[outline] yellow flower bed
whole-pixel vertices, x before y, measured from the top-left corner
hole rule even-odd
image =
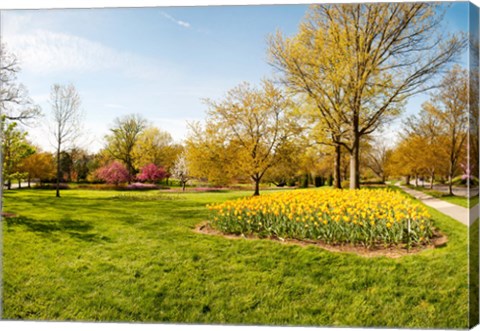
[[[366,246],[398,244],[402,243],[417,244],[427,243],[434,233],[430,215],[423,206],[405,197],[397,192],[381,189],[341,190],[324,189],[320,190],[298,190],[264,195],[257,197],[250,197],[208,206],[211,212],[210,224],[225,233],[242,234],[256,234],[262,237],[271,236],[282,238],[319,240],[332,244],[344,243],[361,244]]]

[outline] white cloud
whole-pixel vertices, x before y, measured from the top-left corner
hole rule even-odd
[[[101,43],[70,34],[37,29],[32,31],[15,33],[5,34],[4,39],[10,50],[16,54],[20,61],[22,70],[28,71],[38,74],[65,72],[74,72],[78,73],[93,72],[104,70],[114,70],[135,78],[151,80],[155,80],[161,77],[178,75],[178,68],[172,68],[172,64],[159,64],[158,61],[129,52],[121,51],[106,46]]]
[[[191,26],[191,24],[190,23],[185,21],[179,20],[168,14],[164,12],[161,12],[162,16],[182,27],[186,28],[190,28]]]

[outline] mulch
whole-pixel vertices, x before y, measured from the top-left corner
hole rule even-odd
[[[0,213],[1,217],[8,218],[12,218],[17,216],[16,214],[10,213],[2,212]]]
[[[331,252],[346,253],[352,253],[361,256],[370,258],[375,257],[379,257],[398,258],[418,253],[427,250],[445,246],[447,244],[448,240],[447,236],[439,232],[440,231],[435,232],[433,237],[428,245],[416,246],[412,247],[408,251],[406,245],[388,246],[389,247],[380,246],[370,247],[360,246],[356,246],[349,244],[339,245],[341,244],[328,244],[321,241],[307,240],[287,239],[275,237],[270,237],[260,238],[255,235],[242,235],[226,234],[211,227],[207,221],[204,221],[196,226],[195,232],[203,234],[221,236],[230,239],[244,239],[248,240],[259,239],[276,241],[282,244],[305,246],[309,245],[321,248]]]

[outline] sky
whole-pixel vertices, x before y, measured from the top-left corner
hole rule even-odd
[[[78,143],[94,153],[103,147],[103,138],[109,131],[115,118],[134,113],[140,114],[154,125],[169,132],[178,143],[187,135],[187,121],[201,121],[205,116],[206,107],[202,100],[222,98],[228,90],[245,81],[255,85],[263,78],[271,77],[275,70],[267,62],[267,37],[278,30],[287,35],[294,35],[308,7],[304,5],[169,7],[145,8],[6,10],[1,11],[1,36],[8,49],[18,56],[22,70],[17,78],[28,88],[31,98],[41,106],[44,116],[35,127],[27,127],[30,141],[51,152],[54,148],[49,139],[50,134],[45,124],[50,116],[49,94],[52,84],[74,84],[82,100],[82,109],[85,113],[84,128],[85,135]],[[444,28],[448,31],[466,31],[468,26],[468,3],[454,3],[447,11]],[[416,113],[427,96],[420,96],[410,100],[404,115]],[[393,139],[401,121],[399,120],[385,133],[388,139]]]

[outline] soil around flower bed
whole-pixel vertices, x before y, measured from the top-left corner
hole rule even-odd
[[[321,241],[292,239],[275,237],[273,236],[262,238],[256,235],[243,235],[227,234],[211,227],[208,221],[204,221],[196,226],[194,231],[197,233],[211,235],[222,236],[229,239],[259,239],[272,240],[284,244],[290,244],[302,246],[306,246],[309,245],[319,247],[331,252],[353,253],[361,256],[370,258],[375,257],[380,257],[397,258],[418,253],[428,249],[433,249],[446,246],[448,240],[447,236],[436,230],[429,245],[416,246],[412,247],[408,251],[405,244],[385,247],[379,246],[369,248],[362,246],[356,246],[348,244],[328,244]]]
[[[11,213],[1,212],[1,217],[6,218],[12,218],[18,216],[15,214]]]

